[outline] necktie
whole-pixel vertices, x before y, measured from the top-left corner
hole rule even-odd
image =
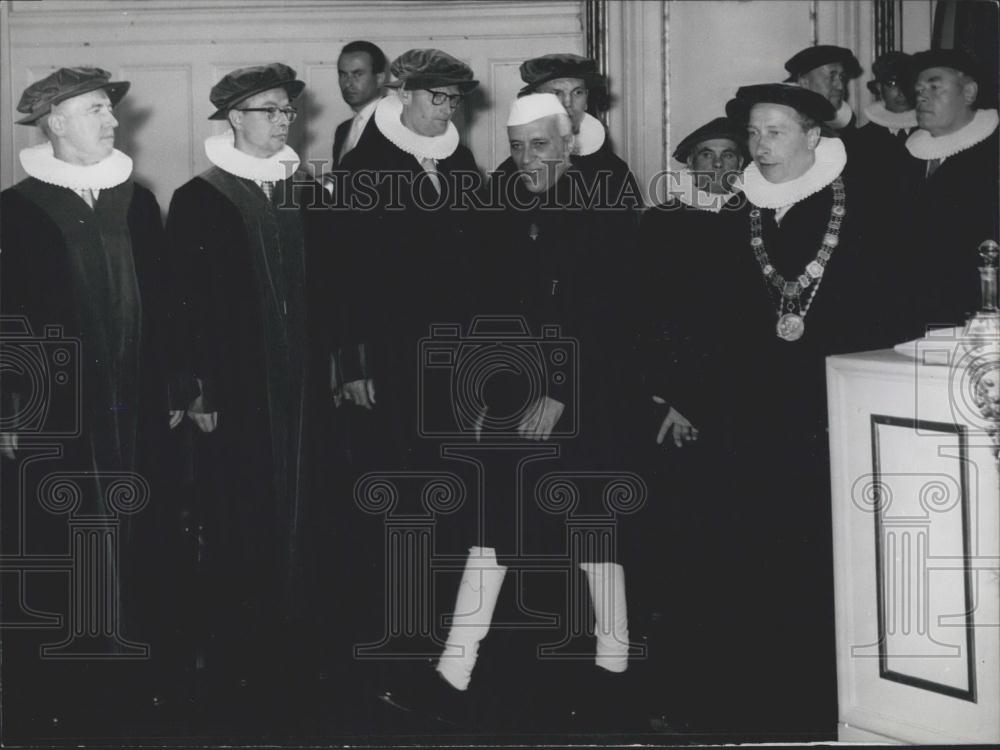
[[[274,187],[274,181],[262,181],[259,183],[262,190],[270,202],[272,198]]]
[[[84,188],[76,191],[89,207],[93,209],[96,201],[96,196],[94,191],[88,188]]]
[[[341,160],[356,146],[360,137],[362,130],[362,118],[360,112],[354,116],[348,136],[342,148],[340,156]]]
[[[933,174],[940,166],[943,160],[939,158],[931,159],[927,162],[926,178],[930,178]]]
[[[425,172],[427,172],[430,176],[430,180],[439,195],[441,191],[440,180],[436,166],[437,160],[432,158],[425,158],[420,160],[420,163]]]

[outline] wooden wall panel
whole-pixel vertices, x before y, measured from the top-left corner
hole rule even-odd
[[[297,103],[303,114],[292,127],[290,142],[306,163],[329,158],[335,126],[350,115],[337,87],[336,60],[345,42],[362,37],[380,45],[390,59],[413,47],[438,47],[467,62],[483,85],[456,116],[456,124],[484,172],[507,156],[505,124],[509,100],[520,86],[517,65],[526,58],[555,51],[584,52],[581,3],[514,0],[435,2],[378,2],[291,0],[283,3],[222,0],[116,0],[42,0],[4,3],[10,64],[2,70],[5,114],[0,124],[0,187],[6,187],[25,177],[15,156],[19,150],[40,140],[37,129],[12,125],[14,108],[25,86],[61,66],[98,65],[134,83],[122,106],[118,145],[136,159],[138,175],[152,188],[165,211],[174,188],[207,167],[202,145],[205,137],[226,127],[210,121],[209,89],[224,73],[244,65],[278,61],[291,65],[309,86]]]

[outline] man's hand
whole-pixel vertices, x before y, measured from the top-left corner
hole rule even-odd
[[[5,458],[12,460],[15,458],[15,452],[18,446],[18,439],[16,433],[0,433],[0,454]]]
[[[344,384],[340,390],[340,394],[343,401],[371,410],[375,403],[375,389],[373,379],[360,379]],[[335,396],[335,403],[338,403]]]
[[[683,447],[686,443],[697,441],[698,437],[698,430],[681,414],[671,407],[663,420],[656,437],[656,443],[662,445],[668,433],[672,433],[673,441],[677,447]]]
[[[176,428],[181,422],[185,414],[184,410],[170,410],[168,415],[169,419],[169,428],[172,430]]]
[[[201,431],[207,433],[211,433],[216,429],[218,421],[218,412],[203,412],[203,396],[198,396],[188,407],[187,414]]]
[[[518,427],[519,436],[532,440],[548,440],[564,409],[564,404],[547,396],[538,399],[530,406]]]

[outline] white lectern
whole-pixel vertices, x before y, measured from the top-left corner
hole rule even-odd
[[[832,357],[827,361],[831,453],[839,710],[839,738],[845,741],[883,741],[907,743],[1000,743],[1000,481],[985,423],[973,401],[977,373],[982,374],[983,358],[950,340],[922,342],[911,358],[890,350]]]

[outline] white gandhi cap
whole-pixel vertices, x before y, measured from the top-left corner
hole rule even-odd
[[[507,127],[523,125],[548,116],[562,114],[568,114],[556,96],[550,93],[534,93],[515,99],[511,106],[510,113],[507,123]]]

